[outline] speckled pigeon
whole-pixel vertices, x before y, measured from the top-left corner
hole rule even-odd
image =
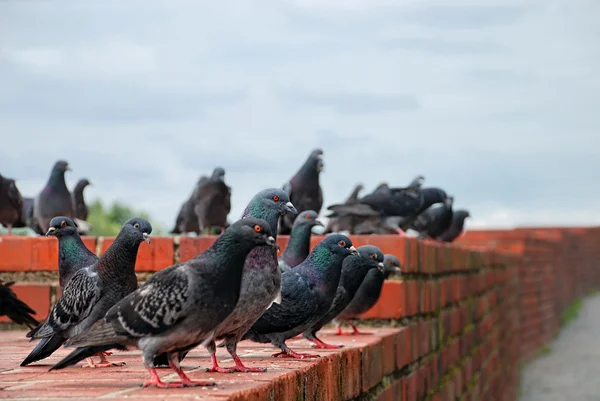
[[[452,222],[449,228],[436,238],[438,241],[445,242],[452,242],[461,235],[463,235],[466,231],[464,228],[465,219],[470,217],[470,213],[466,210],[460,209],[453,211]]]
[[[293,267],[304,261],[310,252],[311,232],[312,228],[316,226],[324,226],[318,219],[318,215],[315,211],[307,210],[298,215],[294,222],[289,240],[285,249],[279,259],[279,265],[281,269],[285,269],[289,267]]]
[[[176,219],[175,225],[171,232],[173,234],[191,233],[192,232],[199,234],[200,230],[198,220],[194,208],[195,208],[195,204],[199,198],[199,192],[204,182],[208,180],[208,176],[202,175],[197,182],[191,195],[182,205]]]
[[[305,261],[293,268],[287,269],[282,273],[282,300],[280,304],[273,304],[250,329],[243,337],[259,343],[269,343],[283,350],[272,357],[299,358],[312,358],[318,355],[296,353],[285,344],[286,340],[300,334],[320,320],[327,312],[332,304],[340,278],[343,261],[347,256],[358,254],[349,238],[340,234],[328,235],[316,245]]]
[[[319,339],[316,334],[322,327],[330,322],[349,305],[367,274],[372,269],[379,269],[383,271],[384,267],[384,256],[380,249],[372,245],[365,245],[357,248],[359,255],[352,255],[346,258],[343,263],[340,281],[331,307],[327,313],[316,323],[303,333],[305,338],[315,343],[315,348],[342,348],[339,346],[326,344]]]
[[[272,249],[276,243],[269,224],[265,220],[249,218],[237,221],[222,233],[206,251],[191,260],[168,267],[157,272],[135,291],[109,309],[106,315],[89,330],[70,340],[66,345],[79,347],[50,369],[61,369],[98,352],[113,349],[126,349],[137,348],[141,350],[143,361],[151,377],[143,386],[170,387],[183,387],[201,385],[213,385],[213,382],[192,382],[178,364],[182,353],[211,340],[220,325],[233,311],[240,296],[242,276],[247,255],[257,246],[268,246]],[[170,366],[182,381],[166,383],[160,380],[154,365],[154,357],[167,352]]]
[[[442,205],[435,205],[426,210],[418,216],[412,224],[411,228],[419,233],[419,239],[433,239],[442,234],[451,226],[453,215],[453,197],[448,197]]]
[[[137,288],[137,278],[134,270],[139,246],[142,241],[150,242],[149,234],[153,231],[150,223],[144,219],[137,217],[130,219],[124,224],[116,238],[106,251],[94,264],[80,269],[74,274],[66,285],[62,295],[53,307],[47,319],[42,325],[28,333],[27,337],[41,340],[30,354],[26,357],[20,366],[26,366],[49,356],[68,339],[87,330],[97,321],[103,317],[112,306]],[[116,365],[107,361],[101,351],[86,356],[98,355],[101,359],[101,364],[96,364],[89,358],[88,363],[90,367],[107,367]]]
[[[15,223],[18,223],[23,205],[23,199],[21,194],[17,187],[14,179],[3,177],[0,173],[0,224],[8,228],[8,234],[12,235],[12,228]]]
[[[13,282],[5,282],[0,279],[0,316],[6,316],[15,323],[27,325],[31,330],[38,325],[38,323],[35,318],[31,315],[36,313],[34,310],[17,297],[10,287],[15,283]]]
[[[379,269],[373,269],[369,270],[351,302],[333,321],[338,327],[337,335],[367,335],[371,333],[360,332],[350,320],[355,319],[373,307],[379,298],[384,281],[393,273],[399,276],[401,273],[400,269],[401,265],[397,257],[391,254],[384,254],[384,266],[383,271]],[[344,333],[341,329],[341,322],[348,321],[353,329],[353,333]]]
[[[46,185],[34,200],[33,214],[34,220],[41,231],[40,234],[44,233],[48,230],[50,220],[54,217],[59,215],[68,217],[72,219],[74,216],[71,195],[65,183],[65,172],[71,170],[67,162],[60,160],[55,163],[48,181]]]
[[[283,189],[289,194],[290,199],[294,204],[300,213],[306,210],[313,210],[319,215],[323,202],[323,197],[319,179],[320,174],[324,167],[323,158],[323,151],[320,149],[314,149],[308,158],[299,170],[288,182],[283,185]],[[294,218],[288,215],[283,217],[279,227],[279,233],[285,235],[289,235],[293,226]]]

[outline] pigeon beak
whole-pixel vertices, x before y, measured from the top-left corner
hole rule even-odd
[[[71,167],[68,165],[67,166],[66,164],[65,171],[72,171]]]
[[[279,253],[281,248],[280,247],[278,244],[275,244],[275,250]]]
[[[379,262],[378,265],[378,267],[381,271],[384,267],[384,266],[383,262]]]
[[[400,268],[396,267],[394,270],[394,273],[399,276],[402,274]]]
[[[348,249],[351,251],[351,255],[359,255],[359,253],[355,247],[353,246],[352,246]]]
[[[144,240],[147,244],[150,244],[150,238],[149,234],[144,232],[142,235]]]
[[[291,202],[287,202],[285,206],[286,206],[286,211],[294,214],[298,214],[298,212],[297,210]]]
[[[268,236],[265,241],[267,245],[269,245],[275,247],[277,246],[276,240],[272,236]]]
[[[324,225],[320,220],[316,219],[315,218],[315,222],[314,220],[316,226],[324,226]]]
[[[56,230],[56,228],[54,227],[49,227],[49,228],[45,235],[47,237],[49,235],[54,235],[54,233]]]

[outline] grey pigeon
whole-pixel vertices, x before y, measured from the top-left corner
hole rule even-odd
[[[36,313],[34,310],[17,297],[10,287],[15,283],[13,282],[3,282],[0,278],[0,316],[6,316],[15,323],[27,325],[31,329],[37,326],[38,322],[31,315]]]
[[[466,210],[461,209],[453,211],[452,220],[450,227],[435,239],[442,242],[452,242],[461,235],[465,233],[464,227],[465,219],[470,217],[470,213]]]
[[[199,234],[200,230],[198,219],[194,210],[195,204],[199,198],[199,192],[204,182],[208,180],[208,176],[202,175],[197,182],[191,195],[182,205],[176,219],[175,225],[171,232],[173,234],[182,234],[194,232],[194,233]]]
[[[225,172],[223,168],[217,166],[214,170],[210,178],[200,185],[198,194],[198,198],[194,205],[194,211],[197,217],[201,234],[205,229],[218,228],[219,232],[225,228],[227,224],[227,217],[231,209],[231,188],[225,184],[224,180]]]
[[[12,228],[15,223],[18,223],[23,205],[23,199],[21,194],[17,187],[14,179],[3,177],[0,173],[0,224],[8,228],[8,235],[12,235]]]
[[[250,329],[243,337],[259,343],[269,343],[283,350],[272,357],[297,358],[313,358],[319,355],[303,354],[294,352],[285,344],[286,340],[302,333],[321,319],[331,307],[339,283],[343,261],[347,256],[358,254],[349,238],[340,234],[328,235],[316,245],[305,261],[293,268],[287,269],[282,273],[282,300],[280,304],[273,304]]]
[[[212,366],[208,371],[221,372],[262,372],[266,370],[259,368],[251,368],[245,367],[237,355],[236,350],[241,337],[273,302],[280,302],[281,296],[281,275],[278,268],[276,252],[274,248],[266,247],[259,247],[252,250],[246,259],[242,277],[239,301],[234,311],[222,322],[211,341],[206,345],[211,357]],[[254,196],[245,209],[242,218],[256,218],[263,219],[269,223],[273,233],[275,233],[279,218],[287,213],[298,213],[284,191],[277,188],[269,188],[261,191]],[[215,340],[224,339],[223,345],[225,345],[235,361],[235,366],[231,368],[219,368],[216,356]],[[167,364],[166,354],[155,359],[155,366]],[[182,354],[181,361],[186,354]]]
[[[286,247],[279,260],[279,266],[283,269],[296,266],[305,260],[310,253],[311,235],[312,228],[316,226],[324,226],[318,219],[318,215],[315,211],[307,210],[298,215],[294,221],[290,237]]]
[[[245,260],[250,251],[258,246],[275,246],[275,241],[269,224],[261,219],[248,218],[237,221],[221,234],[207,250],[191,260],[168,267],[157,272],[135,291],[111,307],[104,317],[89,330],[70,340],[66,345],[79,347],[51,368],[51,370],[64,368],[100,351],[137,348],[141,350],[144,364],[150,373],[151,379],[145,382],[143,386],[172,387],[183,387],[199,385],[213,385],[213,382],[192,382],[178,364],[182,353],[211,340],[221,324],[233,311],[239,299]],[[170,366],[181,378],[180,382],[165,383],[160,380],[154,364],[155,357],[167,352]]]
[[[316,323],[303,333],[305,338],[315,343],[315,348],[342,348],[339,346],[326,344],[319,339],[316,334],[322,327],[330,322],[348,306],[354,297],[368,272],[372,269],[380,269],[382,272],[384,268],[384,256],[380,249],[372,245],[367,245],[357,248],[359,255],[353,255],[346,258],[343,263],[340,281],[331,307],[327,313]]]
[[[65,216],[70,218],[74,217],[71,195],[66,185],[64,176],[66,171],[70,171],[70,167],[66,161],[60,160],[55,163],[48,181],[46,185],[34,200],[33,214],[34,222],[38,226],[40,230],[39,234],[43,234],[48,230],[50,221],[54,216]]]
[[[59,278],[59,287],[63,293],[67,284],[76,272],[85,267],[93,265],[99,258],[91,251],[87,248],[81,239],[76,226],[72,220],[65,216],[56,216],[50,222],[50,226],[45,236],[53,235],[58,239],[58,256]]]
[[[453,197],[448,197],[442,205],[436,205],[429,208],[419,215],[413,223],[412,222],[411,228],[419,233],[419,239],[433,239],[442,234],[451,226],[453,215]]]
[[[294,204],[300,213],[306,210],[313,210],[319,215],[323,202],[323,197],[319,179],[320,174],[324,167],[323,160],[323,151],[320,149],[314,149],[305,162],[295,175],[288,182],[283,185],[283,189],[289,194],[290,199]],[[293,226],[294,218],[288,215],[282,218],[279,229],[279,233],[283,235],[289,235]]]
[[[86,187],[91,185],[88,179],[79,179],[72,193],[72,201],[74,213],[74,217],[81,220],[86,221],[88,217],[88,209],[85,201],[83,192]]]
[[[139,246],[142,241],[149,242],[152,228],[149,222],[141,218],[132,218],[125,223],[114,241],[100,258],[93,264],[78,270],[65,286],[63,294],[55,304],[45,322],[39,327],[29,332],[26,337],[41,340],[30,354],[26,357],[20,366],[26,366],[49,356],[68,339],[87,330],[97,321],[103,317],[112,306],[137,288],[137,278],[135,272],[135,265]],[[94,364],[90,357],[88,363],[90,367],[107,367],[115,365],[105,360],[104,354],[100,352],[85,356],[98,355],[101,359],[101,364]]]
[[[326,234],[334,232],[347,232],[351,233],[353,228],[356,223],[354,218],[351,215],[346,217],[333,217],[329,218],[327,225],[324,230],[322,234]],[[358,203],[358,195],[364,188],[362,184],[357,184],[351,193],[348,197],[343,204],[346,205],[352,205]]]
[[[383,271],[376,269],[369,270],[351,302],[333,321],[337,326],[337,335],[367,335],[371,333],[360,332],[352,322],[351,319],[355,319],[373,307],[379,298],[384,281],[393,273],[399,276],[401,273],[400,269],[401,265],[397,257],[391,254],[384,254],[384,266]],[[353,329],[353,333],[344,333],[341,329],[341,322],[348,321]]]

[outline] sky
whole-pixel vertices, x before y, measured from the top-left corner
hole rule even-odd
[[[292,176],[314,148],[323,148],[325,168],[321,175],[325,206],[343,200],[357,183],[365,184],[365,194],[381,182],[403,187],[418,174],[426,176],[425,186],[439,186],[455,197],[455,208],[467,208],[472,216],[467,227],[498,228],[528,225],[600,225],[600,48],[598,44],[600,3],[596,0],[435,0],[279,0],[211,2],[205,1],[112,1],[4,0],[0,4],[0,174],[16,179],[23,196],[35,196],[42,188],[56,159],[65,159],[72,167],[66,178],[71,189],[79,178],[86,177],[95,185],[85,190],[87,199],[120,200],[149,213],[154,220],[170,229],[181,204],[190,194],[198,177],[222,165],[232,192],[231,221],[239,218],[245,205],[259,189],[280,186]]]

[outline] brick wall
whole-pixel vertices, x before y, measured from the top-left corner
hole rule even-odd
[[[262,398],[284,393],[291,399],[340,399],[419,400],[516,400],[519,380],[519,364],[531,356],[557,333],[562,313],[571,301],[600,287],[599,251],[600,228],[575,229],[571,228],[527,229],[505,231],[470,231],[453,245],[433,244],[396,236],[356,236],[352,237],[354,245],[375,244],[384,252],[396,254],[403,263],[403,277],[386,280],[379,302],[363,316],[368,324],[399,327],[388,332],[377,330],[378,337],[361,346],[332,352],[309,367],[302,360],[293,375],[284,375],[231,399]],[[57,244],[55,238],[29,238],[0,236],[0,278],[17,280],[14,291],[38,312],[37,318],[44,319],[57,295]],[[152,238],[151,245],[141,244],[136,268],[141,278],[175,262],[187,260],[208,247],[215,238],[168,238]],[[101,255],[112,239],[85,237],[86,246]],[[277,240],[283,250],[287,241],[285,235]],[[314,237],[313,245],[322,238]]]

